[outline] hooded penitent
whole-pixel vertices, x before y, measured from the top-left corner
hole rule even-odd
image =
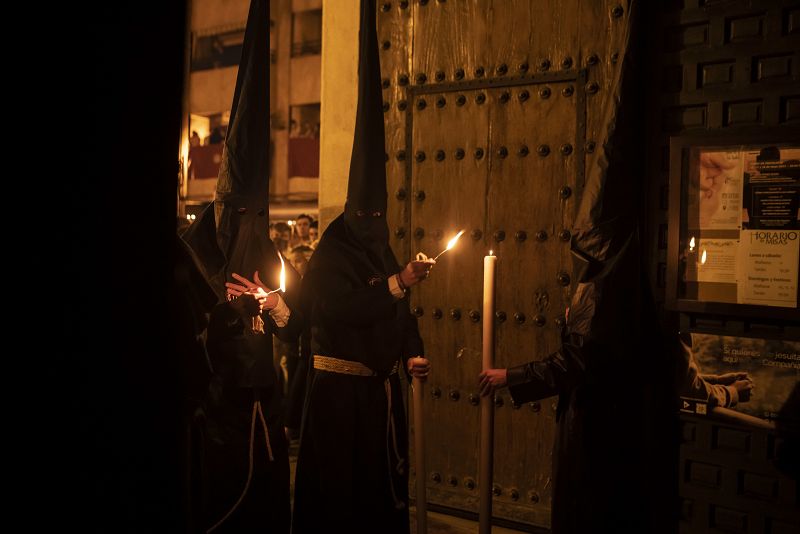
[[[672,404],[673,367],[667,357],[643,263],[639,236],[643,175],[642,97],[638,87],[644,73],[642,38],[648,21],[639,2],[626,3],[627,24],[620,29],[622,40],[615,75],[593,105],[603,107],[602,126],[598,128],[598,151],[587,161],[587,178],[573,228],[572,250],[576,288],[571,300],[562,348],[547,357],[508,370],[509,391],[517,403],[559,395],[557,414],[558,426],[553,466],[552,531],[556,533],[613,532],[675,532],[673,498],[676,493],[674,433],[676,406]]]
[[[259,530],[284,534],[289,532],[289,476],[287,443],[283,434],[282,391],[273,362],[273,334],[286,341],[299,334],[298,314],[292,313],[281,327],[264,312],[255,319],[243,313],[236,303],[225,303],[225,281],[236,282],[231,275],[237,273],[252,280],[256,271],[263,282],[272,289],[278,288],[281,262],[268,234],[269,147],[268,6],[265,0],[251,0],[237,80],[214,203],[205,210],[184,236],[202,261],[221,301],[212,313],[208,329],[207,344],[213,372],[204,405],[206,417],[203,474],[203,531],[218,525],[230,532]],[[298,276],[287,264],[287,291],[299,289]],[[293,296],[287,293],[283,297],[288,304]]]
[[[392,534],[409,533],[408,498],[407,438],[400,382],[396,368],[404,369],[408,357],[424,354],[415,316],[411,315],[407,298],[395,298],[389,287],[390,277],[401,270],[388,243],[384,132],[376,24],[376,1],[361,0],[359,44],[358,104],[345,212],[328,225],[309,263],[303,282],[303,314],[310,323],[313,366],[309,378],[296,476],[292,533],[311,534],[322,532],[377,532]],[[366,369],[375,376],[355,376],[345,370]],[[324,367],[325,359],[339,361],[339,370]]]
[[[347,201],[345,206],[344,219],[349,236],[383,263],[388,249],[388,227],[386,219],[387,198],[383,112],[374,2],[362,2],[360,18],[358,83],[358,103],[348,185]],[[379,266],[385,271],[388,265]]]

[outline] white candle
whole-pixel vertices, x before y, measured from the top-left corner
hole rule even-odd
[[[482,369],[485,370],[493,367],[494,363],[494,329],[495,299],[495,277],[497,258],[490,250],[490,255],[484,257],[483,308],[483,329],[482,352],[483,356],[482,365]]]
[[[480,492],[479,515],[479,534],[491,534],[492,503],[493,461],[493,436],[494,404],[492,396],[483,396],[481,400],[481,425],[480,448],[479,484]],[[490,255],[484,257],[483,313],[482,361],[482,369],[486,370],[494,367],[494,333],[496,263],[498,258],[490,250]]]
[[[424,427],[424,414],[423,410],[424,398],[424,383],[420,378],[414,377],[412,381],[414,434],[415,457],[416,467],[416,493],[417,497],[416,502],[417,534],[427,534],[427,512],[426,479],[427,481],[425,458]]]

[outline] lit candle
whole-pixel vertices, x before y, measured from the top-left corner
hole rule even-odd
[[[450,250],[455,246],[461,236],[464,232],[464,230],[460,230],[455,236],[448,241],[447,247],[432,259],[434,263],[441,255]],[[416,261],[427,261],[429,258],[424,253],[420,252],[416,256]]]
[[[279,291],[285,294],[286,286],[286,279],[285,264],[282,255],[279,251],[278,255],[281,262],[281,268],[279,276],[279,288],[265,293],[266,297]],[[259,315],[252,317],[252,323],[251,328],[254,333],[264,333],[263,327],[264,325],[263,321]],[[252,288],[253,293],[257,295],[260,293],[264,294],[264,289],[259,285]],[[260,284],[257,277],[256,281]]]
[[[285,264],[281,253],[278,251],[278,255],[281,262],[281,268],[279,276],[279,288],[268,292],[267,295],[270,295],[279,291],[285,293],[286,289],[286,281]]]
[[[286,278],[285,265],[284,260],[281,253],[279,251],[278,253],[281,263],[281,268],[279,278],[280,291],[285,293],[286,289]]]
[[[450,239],[445,249],[439,254],[434,258],[434,261],[440,257],[445,252],[453,248],[457,242],[458,240],[464,232],[464,230],[462,230],[457,233],[458,234],[451,239]]]
[[[479,473],[480,500],[479,509],[479,534],[490,534],[491,530],[492,505],[494,404],[492,396],[483,396],[481,400],[480,466]],[[482,315],[483,320],[482,353],[482,370],[492,369],[494,365],[494,341],[495,289],[497,257],[490,251],[489,255],[484,257],[483,310]]]

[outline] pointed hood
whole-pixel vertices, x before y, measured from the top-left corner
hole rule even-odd
[[[356,241],[379,257],[383,257],[388,246],[388,227],[386,219],[387,199],[384,128],[376,20],[376,4],[374,0],[361,0],[359,40],[358,93],[357,112],[344,218],[348,230]]]
[[[280,261],[268,235],[269,215],[268,197],[269,191],[269,67],[268,3],[263,0],[252,0],[249,12],[229,122],[216,189],[215,201],[187,231],[189,243],[201,259],[216,290],[224,292],[224,280],[230,280],[233,271],[251,279],[257,269],[265,283],[277,287]],[[207,219],[212,216],[216,224],[214,240],[220,250],[212,254],[211,240],[207,234],[210,230]],[[202,255],[193,243],[203,247]],[[220,267],[220,257],[224,258],[224,268]]]
[[[258,270],[263,281],[275,287],[280,266],[279,258],[268,235],[269,217],[268,197],[269,193],[269,26],[268,3],[262,0],[252,0],[248,17],[227,135],[224,143],[222,161],[216,189],[215,208],[217,227],[217,240],[227,259],[226,277],[229,281],[233,271],[252,279],[254,271]]]

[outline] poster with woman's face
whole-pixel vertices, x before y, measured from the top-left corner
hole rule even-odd
[[[690,195],[688,201],[688,223],[690,228],[698,230],[738,230],[741,226],[742,186],[743,170],[741,152],[737,151],[700,151],[690,164]]]

